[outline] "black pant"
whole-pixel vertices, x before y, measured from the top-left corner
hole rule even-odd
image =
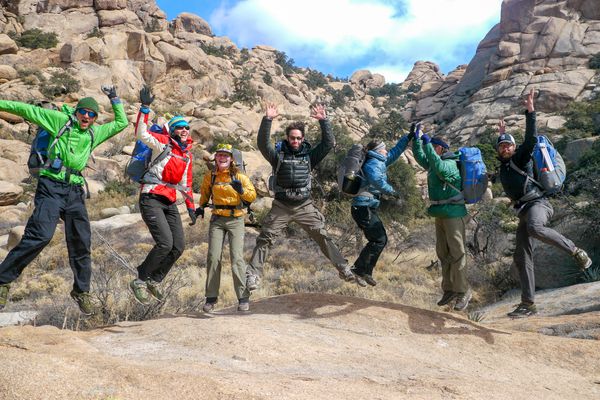
[[[354,269],[359,274],[366,274],[371,275],[380,255],[387,243],[387,235],[382,222],[377,214],[376,209],[370,208],[366,206],[352,206],[351,211],[352,217],[363,232],[368,242],[361,252],[354,264]]]
[[[139,203],[142,217],[148,228],[156,244],[149,253],[144,261],[138,268],[139,279],[143,281],[150,279],[156,282],[161,282],[170,270],[173,265],[183,252],[185,244],[183,228],[180,216],[177,208],[174,203],[170,204],[168,200],[162,196],[150,194],[141,194]]]
[[[74,274],[74,282],[73,289],[80,292],[86,292],[90,291],[91,267],[90,251],[91,247],[91,239],[90,224],[84,200],[85,193],[83,187],[56,181],[42,176],[39,180],[34,200],[35,208],[27,223],[24,234],[20,242],[8,254],[0,266],[0,283],[9,283],[15,280],[29,263],[39,254],[52,238],[60,217],[64,222],[65,234],[69,257],[69,262]]]

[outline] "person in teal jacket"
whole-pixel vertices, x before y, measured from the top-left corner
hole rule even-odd
[[[442,283],[443,297],[437,302],[438,306],[446,305],[455,300],[454,309],[460,311],[466,308],[471,298],[471,292],[466,276],[465,219],[467,213],[462,194],[462,180],[457,162],[459,157],[458,153],[450,152],[448,144],[438,137],[430,138],[427,134],[420,135],[420,124],[415,124],[413,128],[415,133],[415,139],[413,143],[413,153],[417,162],[428,171],[427,180],[430,203],[428,214],[435,218],[436,238],[436,252],[442,267]]]
[[[70,265],[74,273],[74,284],[70,295],[77,303],[82,313],[90,316],[94,311],[90,298],[91,260],[90,256],[91,242],[90,224],[85,204],[84,180],[82,173],[94,148],[126,128],[128,121],[122,104],[113,86],[103,86],[102,90],[110,99],[116,119],[108,124],[93,126],[99,114],[99,105],[92,97],[82,98],[78,103],[72,115],[19,102],[0,100],[0,111],[4,111],[17,115],[43,128],[49,133],[50,141],[48,161],[41,167],[34,202],[35,208],[27,223],[22,239],[8,254],[0,266],[0,310],[6,305],[11,282],[18,278],[23,270],[43,249],[53,237],[59,218],[63,220]]]

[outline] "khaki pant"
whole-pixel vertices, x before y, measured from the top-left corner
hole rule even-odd
[[[465,221],[463,217],[460,218],[435,218],[436,238],[436,252],[442,267],[442,290],[445,292],[466,293],[469,287],[466,277],[466,260],[465,237]]]
[[[314,206],[310,199],[297,205],[290,205],[278,200],[274,200],[272,207],[262,224],[262,230],[257,239],[250,263],[248,266],[248,272],[260,276],[262,275],[263,265],[267,258],[270,247],[272,247],[276,239],[290,222],[295,222],[305,230],[311,239],[317,243],[323,253],[333,264],[340,271],[347,267],[347,261],[342,255],[329,236],[325,228],[325,223],[324,216]]]
[[[221,261],[223,248],[225,240],[225,235],[228,234],[232,272],[234,287],[238,300],[248,298],[250,294],[245,285],[246,279],[246,267],[243,256],[244,240],[245,229],[243,217],[228,217],[212,215],[209,229],[209,243],[207,261],[206,298],[212,302],[216,302],[219,294],[221,271]]]

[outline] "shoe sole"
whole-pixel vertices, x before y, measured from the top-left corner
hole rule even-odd
[[[94,312],[89,313],[82,310],[77,301],[75,297],[71,295],[71,299],[72,297],[73,301],[75,301],[78,306],[78,308],[80,311],[80,313],[87,317],[94,315]]]
[[[537,313],[522,314],[516,315],[510,315],[510,312],[507,316],[513,319],[527,318],[528,317],[533,316]]]
[[[465,306],[459,308],[455,305],[453,309],[456,311],[463,311],[468,307],[469,303],[470,302],[472,298],[472,294],[471,293],[468,297],[468,298],[465,303]]]
[[[588,262],[586,264],[582,269],[582,271],[585,271],[591,267],[593,262],[592,261],[591,259],[588,259]]]

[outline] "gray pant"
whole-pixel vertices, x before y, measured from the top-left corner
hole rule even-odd
[[[442,290],[445,292],[452,292],[462,294],[467,293],[469,286],[466,276],[466,268],[465,229],[465,222],[463,217],[459,218],[435,218],[436,238],[436,253],[442,268]]]
[[[243,256],[245,227],[243,217],[229,217],[212,215],[209,229],[209,243],[207,259],[206,297],[208,302],[216,302],[219,294],[221,271],[221,261],[223,248],[226,234],[228,234],[230,255],[234,288],[238,300],[248,299],[250,295],[249,291],[245,288],[246,276],[246,267]]]
[[[269,250],[283,230],[291,221],[295,222],[299,225],[308,233],[309,237],[317,243],[323,253],[334,265],[340,271],[347,268],[347,261],[342,255],[329,236],[325,228],[325,222],[324,217],[314,206],[311,200],[307,200],[297,205],[291,205],[279,200],[274,200],[272,207],[262,224],[262,230],[256,241],[251,260],[248,266],[248,273],[260,276],[262,275],[263,265],[267,258]]]
[[[553,209],[550,203],[545,198],[528,203],[519,215],[519,223],[516,235],[516,247],[514,255],[514,261],[519,274],[522,291],[522,302],[529,303],[534,303],[535,287],[535,280],[533,259],[534,243],[534,238],[559,249],[570,255],[574,253],[576,247],[573,242],[554,230],[545,226],[553,215]]]

